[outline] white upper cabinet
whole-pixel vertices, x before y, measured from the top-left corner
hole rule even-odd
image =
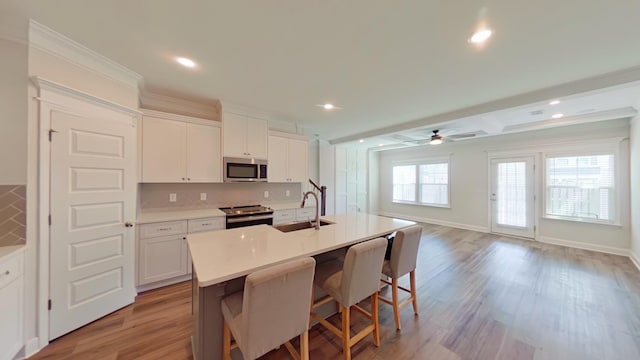
[[[269,136],[268,176],[269,182],[306,182],[308,177],[308,141],[300,138],[296,135],[290,135],[293,137],[275,136]]]
[[[142,183],[207,182],[222,182],[221,165],[220,128],[217,122],[164,113],[145,111],[142,128]]]
[[[219,127],[191,123],[187,123],[187,155],[186,159],[187,177],[191,182],[222,182],[221,171],[222,167],[221,162],[221,149],[220,145],[221,131]]]
[[[223,114],[223,155],[226,157],[249,158],[266,159],[268,154],[268,149],[267,145],[268,137],[268,121],[250,116],[227,112]]]

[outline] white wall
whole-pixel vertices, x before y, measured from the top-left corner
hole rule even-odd
[[[629,137],[629,123],[627,119],[580,125],[463,141],[434,146],[427,145],[406,149],[381,152],[379,156],[378,191],[378,213],[406,217],[423,221],[480,231],[489,231],[489,177],[488,152],[511,151],[527,148],[528,153],[541,153],[566,143],[585,142],[602,138]],[[621,226],[581,223],[538,218],[538,240],[542,241],[562,243],[588,248],[617,253],[626,253],[630,246],[629,161],[629,152],[628,141],[624,140],[621,144],[620,156]],[[451,208],[441,208],[392,203],[392,162],[400,160],[424,158],[429,156],[450,156],[450,180]],[[541,199],[539,192],[537,198]]]
[[[631,121],[630,142],[630,152],[631,174],[630,178],[631,186],[631,246],[632,256],[636,263],[636,265],[640,267],[640,115]]]
[[[0,87],[0,185],[25,185],[27,181],[27,87],[28,82],[27,69],[28,49],[26,43],[0,38]]]

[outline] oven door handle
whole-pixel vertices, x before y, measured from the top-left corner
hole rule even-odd
[[[227,223],[236,223],[250,221],[259,220],[270,219],[274,218],[272,214],[268,215],[252,216],[248,216],[228,218],[227,219]]]

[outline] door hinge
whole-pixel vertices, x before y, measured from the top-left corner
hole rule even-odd
[[[52,308],[52,301],[50,298],[48,301],[48,310],[51,310]]]
[[[50,129],[48,133],[50,143],[52,141],[52,137],[53,133],[55,133],[59,132],[53,129]]]
[[[51,226],[52,224],[52,218],[50,214],[48,216],[48,225]]]

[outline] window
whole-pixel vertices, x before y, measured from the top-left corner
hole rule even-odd
[[[422,161],[404,165],[397,165],[393,166],[393,202],[412,203],[423,205],[438,206],[449,206],[449,167],[448,160],[440,160],[438,161]]]
[[[406,165],[404,166],[393,166],[393,201],[399,201],[414,202],[416,199],[416,165]]]
[[[550,216],[584,221],[613,223],[617,221],[615,211],[616,207],[615,178],[615,159],[613,154],[601,154],[597,155],[573,156],[546,156],[546,214]]]

